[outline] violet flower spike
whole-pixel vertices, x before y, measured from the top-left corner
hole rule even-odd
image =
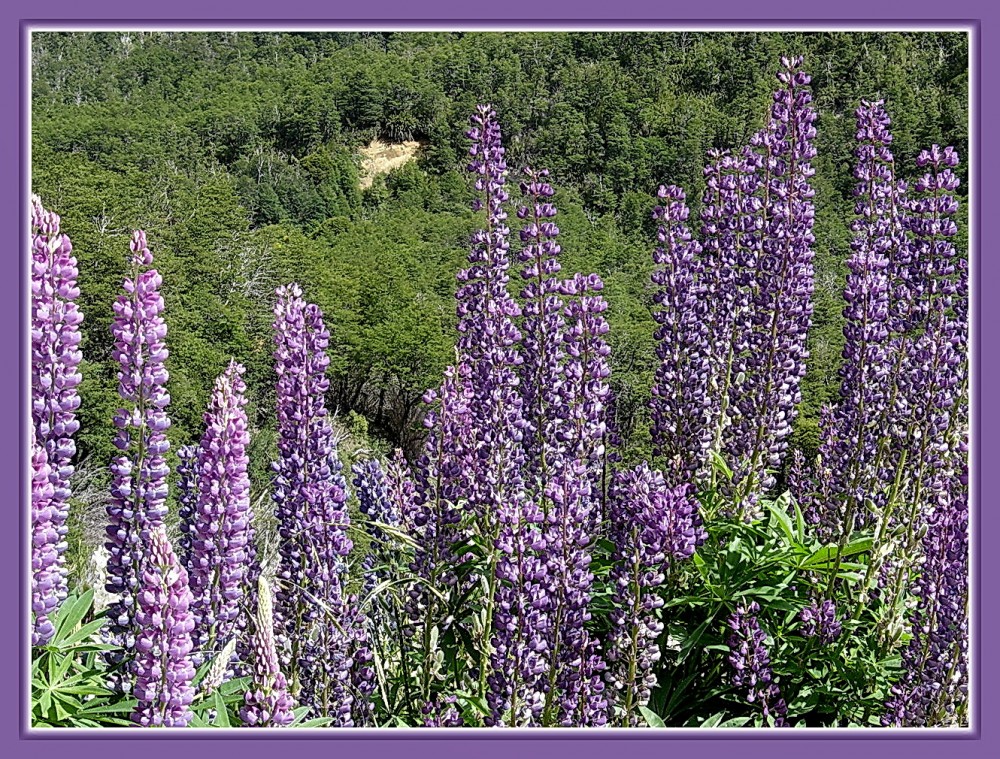
[[[244,703],[240,710],[240,718],[246,727],[282,727],[290,725],[294,720],[293,708],[294,702],[288,691],[285,677],[280,668],[273,627],[273,607],[270,587],[266,580],[259,578],[257,592],[257,607],[252,626],[252,683],[244,695]]]
[[[31,414],[35,440],[44,448],[53,491],[45,508],[47,528],[60,538],[48,543],[44,606],[53,611],[67,596],[65,553],[71,477],[74,470],[72,462],[76,449],[73,436],[80,427],[76,417],[80,402],[78,387],[82,378],[79,365],[83,357],[80,348],[82,314],[75,302],[80,293],[77,283],[78,270],[69,236],[61,233],[59,216],[44,209],[37,195],[31,197],[32,219],[31,288]],[[43,626],[35,629],[34,636],[39,644],[47,641]]]
[[[39,444],[32,432],[31,451],[32,476],[31,483],[31,511],[32,521],[31,544],[31,580],[32,646],[43,645],[49,642],[55,634],[55,626],[51,620],[61,600],[60,591],[65,583],[65,571],[62,559],[65,541],[60,531],[61,524],[54,500],[54,488],[45,448]]]
[[[685,482],[703,471],[712,440],[709,383],[711,371],[710,336],[706,308],[708,302],[702,281],[701,245],[693,239],[685,223],[689,214],[683,190],[675,186],[661,187],[658,194],[662,204],[654,208],[654,217],[659,223],[658,236],[661,246],[656,248],[653,258],[656,266],[651,279],[657,288],[654,298],[659,308],[653,314],[659,326],[656,331],[658,363],[651,397],[653,453],[667,462],[669,478],[677,483]]]
[[[142,578],[137,597],[136,622],[138,626],[133,667],[135,678],[134,694],[138,703],[131,717],[133,722],[142,727],[186,727],[193,716],[190,707],[196,693],[192,683],[196,671],[191,658],[192,646],[191,636],[195,622],[190,609],[192,599],[185,570],[179,563],[167,538],[165,526],[159,524],[149,529],[148,554],[142,566]]]
[[[761,628],[757,618],[760,608],[756,602],[751,602],[748,606],[741,604],[729,618],[728,625],[733,631],[727,642],[730,650],[729,661],[734,670],[732,681],[734,687],[746,691],[748,703],[757,703],[765,719],[771,717],[776,727],[786,727],[787,706],[782,698],[770,666],[769,654],[765,645],[766,634]]]
[[[671,566],[692,556],[698,545],[706,539],[696,502],[690,495],[688,485],[669,487],[662,473],[650,469],[646,463],[616,475],[611,504],[611,538],[614,544],[614,562],[611,572],[613,608],[610,618],[612,626],[607,653],[608,667],[605,675],[613,702],[620,711],[615,720],[625,727],[643,724],[638,708],[647,705],[656,680],[653,668],[660,657],[659,636],[664,628],[656,613],[664,604],[662,592]]]
[[[165,431],[171,426],[165,410],[171,400],[166,388],[168,374],[164,364],[168,354],[165,342],[167,327],[163,317],[164,304],[160,289],[163,280],[156,270],[148,268],[153,260],[143,231],[135,231],[130,244],[132,272],[123,283],[124,293],[115,301],[112,329],[114,342],[113,357],[118,365],[119,394],[126,405],[114,414],[113,422],[117,432],[114,443],[122,454],[111,463],[112,481],[111,498],[106,508],[109,519],[106,547],[109,552],[106,590],[115,597],[108,614],[110,632],[127,653],[134,648],[136,631],[133,616],[137,608],[136,593],[143,574],[143,563],[151,531],[163,522],[167,512],[166,499],[169,470],[165,457],[169,447]]]
[[[187,565],[196,621],[195,642],[198,662],[208,659],[228,644],[246,624],[241,610],[245,603],[245,586],[254,586],[258,572],[251,517],[248,444],[249,440],[243,365],[232,360],[224,373],[217,378],[205,417],[206,429],[197,450],[196,460],[198,497],[186,532],[192,543]]]

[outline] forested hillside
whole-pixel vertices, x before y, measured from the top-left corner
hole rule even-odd
[[[902,177],[913,176],[917,151],[933,143],[954,146],[962,157],[960,194],[964,200],[968,146],[967,39],[965,34],[729,33],[145,33],[35,33],[32,42],[32,189],[60,216],[79,260],[84,357],[79,455],[103,468],[112,454],[112,415],[118,404],[109,327],[133,228],[145,228],[163,278],[169,332],[172,445],[195,441],[213,381],[233,356],[247,366],[256,487],[262,487],[273,444],[272,310],[275,286],[295,280],[324,311],[332,334],[331,405],[352,431],[378,448],[412,448],[420,433],[421,396],[453,358],[455,270],[461,269],[474,223],[465,168],[468,118],[478,102],[492,102],[503,125],[510,166],[548,167],[556,190],[565,269],[601,274],[610,308],[612,375],[620,427],[633,454],[648,450],[647,399],[654,369],[651,258],[657,230],[651,216],[659,183],[681,184],[698,212],[706,150],[744,144],[768,114],[775,61],[784,54],[804,54],[818,109],[816,175],[817,286],[809,365],[795,443],[809,454],[815,448],[818,408],[837,392],[844,262],[849,253],[855,109],[861,99],[884,99],[891,114]],[[418,158],[360,190],[361,148],[373,140],[421,142]]]

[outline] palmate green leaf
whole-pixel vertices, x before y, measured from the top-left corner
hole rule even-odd
[[[751,718],[746,716],[739,717],[735,717],[720,723],[717,727],[721,728],[732,728],[743,727],[749,722]]]
[[[835,544],[827,544],[816,550],[799,565],[803,569],[811,569],[832,568],[836,560],[838,548]],[[874,541],[870,536],[853,540],[845,546],[840,554],[842,559],[869,551]],[[841,561],[841,567],[846,565]],[[853,565],[863,567],[862,565]]]
[[[83,684],[81,685],[69,685],[71,686],[60,685],[54,690],[54,694],[58,697],[62,694],[87,695],[106,696],[110,691],[98,684]]]
[[[221,693],[217,689],[213,695],[214,706],[216,713],[215,726],[224,728],[231,726],[227,705]]]
[[[683,699],[687,688],[698,676],[699,672],[694,672],[683,679],[675,686],[671,692],[669,700],[663,710],[666,715],[670,715]]]
[[[797,530],[788,513],[788,508],[790,497],[787,492],[774,501],[766,501],[765,505],[769,511],[771,524],[778,527],[787,539],[787,544],[793,546],[799,545],[801,541],[798,538]]]
[[[208,728],[212,726],[201,712],[197,711],[193,711],[192,717],[189,723],[189,727],[196,728]]]
[[[700,727],[705,728],[713,728],[719,726],[719,725],[725,716],[725,711],[719,712],[709,717],[703,722],[701,723]]]
[[[665,727],[665,724],[660,717],[646,706],[639,706],[639,710],[646,722],[647,726],[657,728]]]
[[[69,634],[73,632],[92,606],[94,594],[94,589],[89,589],[78,597],[71,597],[64,602],[60,611],[56,632],[53,638],[52,644],[58,645],[63,642]]]
[[[85,641],[97,633],[104,626],[105,622],[103,615],[82,626],[58,644],[58,647],[62,650],[73,647]],[[96,644],[99,645],[107,645],[105,644]]]
[[[219,687],[218,692],[224,696],[227,703],[230,703],[235,699],[231,698],[235,695],[238,699],[242,699],[244,693],[248,688],[252,680],[248,675],[243,677],[237,678],[226,681]]]
[[[92,705],[86,705],[80,710],[79,714],[88,716],[108,714],[115,714],[130,713],[135,710],[137,703],[135,699],[125,699],[127,700],[116,701],[108,703],[100,703]]]
[[[464,707],[469,707],[482,716],[489,716],[491,712],[485,699],[481,696],[473,696],[465,692],[460,692],[456,694],[458,703]]]
[[[678,664],[683,664],[699,642],[718,612],[723,607],[720,603],[715,609],[695,630],[691,635],[682,642],[680,651],[678,657]]]

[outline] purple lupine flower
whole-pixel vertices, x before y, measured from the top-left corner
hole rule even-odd
[[[521,496],[516,496],[501,506],[498,516],[500,530],[496,545],[499,555],[496,572],[498,582],[494,603],[491,669],[488,679],[487,702],[490,708],[489,724],[498,725],[507,712],[510,726],[539,725],[544,707],[544,692],[537,685],[548,674],[550,663],[547,655],[549,624],[547,598],[549,587],[545,559],[544,515],[535,500]]]
[[[52,612],[66,596],[67,589],[64,559],[70,491],[69,482],[74,470],[72,463],[76,450],[73,436],[80,426],[75,414],[80,404],[78,389],[82,376],[79,367],[82,356],[79,346],[82,315],[75,302],[79,296],[77,264],[69,237],[60,233],[60,217],[44,209],[38,196],[31,197],[32,215],[31,302],[31,356],[32,418],[35,440],[44,448],[53,490],[45,510],[48,526],[60,539],[51,543],[47,555],[50,561],[46,579],[45,605]],[[42,627],[35,626],[36,643],[45,642]]]
[[[910,233],[910,245],[903,248],[901,257],[893,272],[896,277],[893,305],[896,331],[911,334],[924,328],[934,315],[946,312],[951,306],[955,297],[958,280],[957,252],[952,241],[958,230],[953,217],[958,209],[958,202],[952,193],[959,187],[959,180],[953,169],[959,164],[959,157],[954,148],[932,145],[931,149],[922,151],[917,158],[917,165],[926,172],[912,184],[913,195],[906,201],[905,230]]]
[[[468,258],[470,266],[457,274],[460,286],[456,295],[459,338],[457,347],[460,361],[469,367],[470,411],[469,441],[478,454],[470,459],[467,508],[483,523],[485,534],[494,536],[498,505],[519,489],[524,457],[522,444],[525,427],[519,384],[518,368],[522,361],[518,348],[521,337],[514,321],[522,312],[508,292],[510,262],[506,205],[508,195],[505,189],[507,167],[495,112],[488,106],[479,106],[471,119],[472,127],[466,134],[471,139],[469,171],[477,176],[474,188],[483,195],[474,205],[474,209],[485,208],[486,226],[474,233]]]
[[[439,391],[429,390],[423,396],[423,403],[434,406],[425,414],[424,425],[428,432],[423,452],[414,470],[415,486],[412,514],[409,519],[418,545],[412,569],[420,577],[434,581],[435,586],[452,586],[456,579],[450,567],[451,546],[459,537],[458,531],[467,492],[473,452],[470,445],[472,391],[467,364],[445,368],[444,380]],[[423,602],[411,593],[411,600],[417,602],[417,606],[408,606],[414,621],[422,616]]]
[[[527,202],[517,210],[518,217],[527,221],[519,233],[523,246],[518,254],[524,286],[520,294],[523,300],[521,385],[525,420],[530,429],[525,442],[526,467],[540,479],[538,485],[543,491],[548,477],[547,452],[551,445],[549,440],[552,411],[558,409],[563,355],[562,341],[565,324],[562,313],[561,284],[557,276],[561,268],[558,259],[561,248],[556,241],[559,231],[553,220],[557,213],[551,199],[555,192],[547,180],[548,170],[537,171],[527,168],[521,188]]]
[[[799,616],[802,623],[801,632],[804,637],[817,637],[822,644],[829,644],[838,638],[841,632],[841,625],[837,618],[836,604],[828,599],[819,604],[814,600],[807,606],[802,609]]]
[[[588,631],[584,629],[582,643],[579,648],[583,653],[583,665],[580,669],[580,685],[573,696],[563,698],[563,708],[564,714],[561,725],[567,727],[577,726],[582,727],[602,727],[607,724],[609,707],[605,684],[607,666],[597,641]]]
[[[896,312],[905,358],[899,384],[897,443],[885,467],[906,465],[910,475],[900,501],[911,504],[897,521],[908,529],[896,566],[888,573],[894,602],[905,594],[909,569],[918,565],[911,591],[918,603],[910,619],[914,635],[904,654],[905,676],[894,688],[883,723],[898,725],[928,725],[962,723],[967,708],[968,528],[968,311],[968,270],[951,240],[958,231],[952,218],[958,207],[952,193],[959,184],[952,170],[959,160],[953,149],[934,146],[920,155],[917,163],[928,172],[915,182],[905,226],[911,237],[898,271],[897,290],[911,301]]]
[[[136,655],[133,665],[135,680],[134,694],[138,702],[131,718],[136,724],[145,727],[185,727],[192,718],[191,706],[195,693],[192,683],[196,672],[191,657],[195,619],[190,609],[192,599],[186,571],[179,563],[167,538],[165,526],[158,524],[150,528],[144,546],[148,551],[142,564],[135,617],[138,631],[135,644]]]
[[[903,466],[908,474],[895,494],[895,503],[906,504],[892,515],[892,524],[904,533],[902,546],[879,572],[887,586],[894,608],[900,608],[913,567],[922,555],[920,536],[935,508],[941,473],[957,469],[966,457],[961,440],[969,425],[967,399],[969,377],[968,362],[967,266],[957,253],[953,239],[957,231],[953,217],[959,205],[952,194],[959,184],[953,170],[959,160],[954,150],[934,147],[918,156],[918,164],[928,172],[914,183],[904,226],[910,236],[897,270],[896,293],[910,298],[909,306],[892,315],[902,333],[895,339],[900,355],[892,422],[893,444],[883,460],[881,475],[887,481]],[[902,622],[897,616],[890,628]]]
[[[421,455],[413,469],[413,490],[403,521],[416,546],[409,567],[411,574],[421,580],[410,584],[403,604],[406,621],[404,636],[422,655],[422,667],[418,674],[420,691],[424,700],[430,700],[435,652],[433,633],[441,603],[439,594],[446,596],[454,591],[458,579],[454,569],[461,559],[453,555],[453,546],[462,536],[462,515],[467,506],[474,461],[474,443],[472,433],[472,392],[468,365],[461,363],[456,367],[446,367],[440,390],[428,390],[423,397],[423,402],[431,407],[423,421],[428,432]],[[403,493],[409,495],[409,487],[403,480]]]
[[[365,579],[365,590],[368,594],[374,589],[380,580],[385,579],[385,571],[378,567],[391,560],[392,551],[387,533],[378,525],[398,526],[400,522],[398,501],[391,499],[388,478],[377,460],[371,459],[357,462],[352,467],[354,490],[359,502],[360,511],[367,519],[365,526],[370,540],[369,549],[362,563]]]
[[[32,635],[32,645],[43,645],[49,642],[55,634],[55,627],[50,618],[56,610],[61,600],[59,590],[64,584],[65,571],[61,557],[64,540],[59,528],[60,522],[54,500],[54,488],[45,448],[37,440],[32,431],[31,453],[32,473],[31,488],[32,527],[31,540],[31,606],[33,618]]]
[[[178,541],[178,558],[186,569],[190,569],[190,560],[192,548],[192,535],[198,498],[198,472],[197,459],[198,445],[191,444],[182,446],[177,449],[178,464],[176,469],[177,479],[177,497],[180,537]]]
[[[792,453],[792,458],[787,471],[786,482],[788,492],[799,506],[806,524],[813,525],[819,521],[814,489],[814,474],[813,469],[806,460],[805,456],[800,449],[795,448]]]
[[[604,338],[608,330],[603,314],[608,306],[599,293],[604,287],[598,275],[578,275],[560,284],[565,303],[564,359],[559,408],[552,411],[561,420],[556,428],[557,447],[551,465],[552,473],[543,494],[546,503],[544,540],[547,581],[547,612],[549,617],[548,668],[541,690],[547,694],[542,724],[602,724],[606,719],[606,701],[603,694],[602,670],[605,666],[585,626],[590,618],[588,609],[593,581],[590,550],[600,499],[599,483],[603,473],[605,414],[610,392],[607,382],[609,348]]]
[[[319,308],[305,302],[297,285],[278,288],[275,323],[279,440],[274,493],[280,538],[275,611],[277,640],[291,674],[292,694],[333,718],[333,724],[345,726],[355,723],[353,709],[364,711],[371,684],[370,654],[366,650],[366,625],[355,599],[345,593],[346,558],[353,544],[348,537],[347,488],[325,404],[329,337]],[[364,698],[359,702],[355,695],[359,690]]]
[[[893,367],[899,363],[891,339],[891,272],[900,261],[905,241],[899,216],[907,187],[896,179],[888,117],[880,102],[863,102],[856,112],[857,126],[855,209],[858,218],[851,224],[854,236],[844,297],[845,337],[840,396],[837,406],[822,415],[824,427],[820,455],[824,467],[829,470],[833,492],[820,501],[824,524],[833,527],[833,537],[846,538],[864,515],[860,506],[866,497],[881,506],[879,459],[891,435],[895,380]]]
[[[192,543],[186,568],[194,601],[193,609],[196,621],[194,640],[199,663],[218,652],[245,627],[241,609],[245,602],[244,587],[253,587],[258,572],[251,519],[248,445],[249,441],[243,365],[232,360],[225,372],[217,378],[205,417],[206,428],[197,450],[197,497],[186,533]]]
[[[914,589],[918,602],[911,618],[913,636],[903,654],[905,673],[902,680],[893,687],[883,724],[895,726],[925,726],[961,723],[968,706],[969,516],[968,505],[968,460],[960,458],[956,472],[940,472],[936,479],[934,510],[927,521],[927,530],[922,539],[923,560]],[[968,454],[964,443],[958,453]]]
[[[693,239],[685,223],[689,214],[683,190],[674,186],[661,186],[657,195],[664,204],[656,207],[653,214],[659,224],[658,237],[661,246],[656,248],[653,258],[656,267],[651,278],[658,289],[653,297],[659,307],[653,315],[659,325],[655,333],[659,363],[656,370],[651,400],[653,453],[666,461],[671,478],[679,482],[688,481],[703,469],[712,438],[710,419],[708,383],[710,376],[709,324],[705,317],[706,299],[700,288],[701,245]]]
[[[746,518],[756,513],[757,498],[774,484],[773,472],[780,465],[801,397],[800,387],[807,357],[806,338],[812,314],[814,194],[808,180],[815,173],[809,161],[815,156],[815,110],[810,106],[809,75],[800,70],[801,59],[783,59],[778,79],[785,86],[775,93],[769,125],[756,139],[769,172],[765,207],[748,350],[741,361],[736,362],[738,388],[725,454],[734,471],[734,497],[738,512]]]
[[[305,559],[303,602],[312,607],[302,612],[301,622],[297,633],[306,637],[299,647],[298,669],[301,682],[300,701],[315,706],[320,713],[334,717],[334,725],[352,726],[353,697],[351,682],[354,610],[357,605],[346,593],[347,559],[353,544],[347,534],[349,523],[346,487],[340,469],[335,469],[331,481],[307,484],[302,491],[306,521],[302,533],[302,548]]]
[[[603,451],[607,408],[611,395],[608,383],[610,347],[605,338],[609,330],[604,314],[609,306],[601,294],[604,286],[599,275],[577,275],[561,284],[561,291],[566,301],[565,313],[566,327],[563,337],[565,357],[562,380],[564,387],[561,401],[566,407],[561,412],[565,419],[565,428],[559,437],[570,455],[580,462],[588,474],[588,481],[595,483]]]
[[[424,718],[423,727],[464,727],[464,721],[456,708],[457,697],[453,695],[436,697],[422,707],[421,712]]]
[[[614,563],[611,574],[614,607],[610,617],[612,626],[607,653],[608,667],[606,677],[616,705],[621,708],[620,723],[625,726],[639,726],[638,707],[647,705],[656,678],[652,668],[660,656],[658,637],[664,627],[657,614],[664,602],[661,592],[670,565],[693,556],[697,545],[705,539],[697,504],[690,495],[688,485],[669,487],[662,473],[652,470],[644,463],[634,469],[618,473],[614,486],[611,504],[611,538],[614,544]]]
[[[466,133],[471,141],[469,171],[477,176],[474,189],[483,195],[474,201],[473,210],[486,209],[486,227],[473,234],[468,268],[459,272],[458,309],[459,352],[474,364],[487,357],[497,346],[504,347],[518,341],[519,337],[511,319],[520,315],[520,310],[507,291],[509,276],[509,230],[505,205],[510,197],[505,189],[507,170],[500,128],[493,110],[489,105],[480,105],[470,120],[473,127]]]
[[[736,154],[715,150],[708,152],[711,161],[704,171],[707,187],[703,197],[701,217],[702,259],[698,288],[705,303],[709,343],[709,373],[706,411],[711,432],[711,446],[718,454],[724,450],[736,410],[733,408],[746,378],[741,369],[748,351],[753,319],[756,273],[761,252],[763,221],[762,187],[768,186],[770,167],[752,147],[745,147]]]
[[[771,716],[778,727],[787,726],[785,719],[787,708],[771,670],[769,655],[765,644],[766,634],[761,628],[757,618],[760,608],[756,602],[751,602],[748,607],[741,603],[729,618],[728,625],[733,631],[727,642],[730,652],[728,659],[734,670],[732,680],[733,686],[747,692],[747,702],[758,704],[765,718]]]
[[[275,503],[279,539],[277,579],[278,585],[274,604],[276,637],[284,666],[288,671],[293,693],[297,693],[301,685],[299,667],[302,647],[308,636],[303,628],[316,608],[304,595],[309,583],[308,569],[311,558],[306,549],[309,519],[304,491],[316,483],[327,482],[331,475],[332,434],[325,404],[328,381],[326,371],[329,361],[325,351],[330,339],[317,306],[306,303],[297,284],[278,288],[274,324],[276,348],[274,355],[277,375],[278,460],[272,465],[275,472],[273,496]]]
[[[240,717],[246,727],[281,727],[290,725],[294,719],[293,711],[294,701],[288,692],[286,679],[280,667],[273,627],[273,612],[270,586],[265,579],[259,578],[257,592],[257,609],[253,621],[252,646],[252,683],[244,695],[244,703],[240,710]]]
[[[166,500],[169,469],[164,456],[170,447],[166,435],[170,423],[165,410],[170,400],[166,387],[168,374],[164,364],[168,354],[164,341],[167,333],[167,326],[162,315],[165,304],[159,289],[163,281],[157,270],[148,268],[153,260],[143,231],[135,231],[130,244],[132,273],[123,284],[124,293],[115,302],[112,329],[114,341],[113,356],[118,365],[119,394],[126,405],[115,413],[113,421],[117,431],[114,443],[122,454],[111,463],[112,478],[111,499],[106,509],[109,519],[105,547],[109,550],[107,591],[116,597],[109,610],[109,631],[127,652],[135,646],[135,594],[143,574],[143,565],[151,530],[163,522],[167,512]]]
[[[385,463],[385,476],[387,496],[397,517],[402,528],[408,532],[413,530],[414,501],[416,490],[413,472],[402,451],[397,448],[390,459]]]
[[[896,294],[905,294],[908,304],[905,313],[898,314],[896,327],[903,331],[905,360],[897,411],[902,429],[898,433],[903,447],[907,449],[909,466],[923,467],[924,474],[933,472],[935,467],[927,458],[936,456],[930,442],[959,418],[951,398],[966,376],[965,357],[967,346],[967,310],[958,306],[967,296],[967,267],[959,265],[953,238],[958,231],[953,218],[959,205],[951,193],[959,186],[953,170],[959,156],[950,148],[941,150],[936,145],[918,156],[918,165],[929,171],[914,184],[905,226],[911,236],[909,245],[904,246],[906,257],[896,268]]]

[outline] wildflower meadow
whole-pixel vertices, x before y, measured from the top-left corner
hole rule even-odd
[[[220,357],[195,435],[177,444],[171,388],[187,370],[173,358],[173,305],[186,297],[182,269],[159,267],[161,228],[118,229],[105,260],[120,284],[101,304],[80,297],[91,269],[79,264],[70,212],[45,196],[31,198],[31,503],[31,720],[34,727],[338,728],[963,727],[969,725],[969,263],[959,210],[960,153],[934,137],[902,156],[893,140],[892,103],[876,96],[851,103],[850,160],[818,168],[817,140],[826,120],[814,99],[809,57],[774,58],[770,98],[739,142],[705,151],[699,186],[652,185],[631,260],[641,260],[651,353],[619,354],[606,278],[578,267],[562,223],[560,171],[511,161],[502,108],[477,104],[467,116],[464,193],[471,193],[474,230],[447,296],[454,310],[448,363],[414,404],[415,433],[390,445],[359,447],[332,387],[344,361],[315,283],[286,281],[253,295],[268,315],[245,352]],[[849,247],[837,293],[842,338],[810,447],[797,438],[820,284],[815,261],[820,235],[842,234]],[[75,511],[84,473],[98,482],[98,573],[81,580]],[[88,387],[101,384],[118,399],[102,427],[113,446],[97,466],[76,451],[82,421],[90,424]],[[854,213],[836,234],[817,225],[817,182],[849,184]],[[623,359],[639,360],[650,381],[641,394],[623,392],[614,374]],[[97,319],[106,346],[81,337]],[[113,368],[102,375],[85,368],[91,358]],[[637,446],[636,418],[650,444]]]

